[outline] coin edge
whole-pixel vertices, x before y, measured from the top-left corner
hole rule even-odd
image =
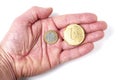
[[[48,31],[44,33],[44,41],[48,44],[55,44],[58,40],[59,36],[58,38],[58,33],[54,30],[48,30]],[[49,42],[45,39],[45,35],[46,36],[48,32],[52,32],[55,33],[56,38],[57,37],[55,41],[51,42]]]
[[[76,25],[80,27],[83,33],[83,38],[84,36],[83,40],[80,40],[82,41],[78,44],[71,44],[67,41],[66,41],[65,37],[64,40],[67,44],[75,46],[79,45],[83,43],[85,39],[85,31],[82,27],[81,25],[75,24],[71,24],[67,26],[63,32],[63,34],[64,34],[67,27],[74,25]],[[63,35],[63,37],[64,37],[64,36]]]

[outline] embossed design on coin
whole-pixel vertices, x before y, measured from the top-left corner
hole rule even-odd
[[[44,35],[44,38],[45,42],[49,44],[53,44],[57,42],[58,38],[58,34],[53,30],[51,30],[47,31]]]
[[[85,37],[85,33],[83,29],[80,25],[74,24],[70,24],[72,25],[68,25],[64,32],[64,40],[70,45],[78,45],[82,43]]]

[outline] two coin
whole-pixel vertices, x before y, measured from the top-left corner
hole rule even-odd
[[[83,29],[80,25],[74,24],[70,24],[72,25],[68,25],[64,31],[63,33],[64,37],[64,40],[70,45],[78,45],[82,43],[85,37],[85,33]],[[54,31],[54,30],[50,30],[46,32],[44,36],[44,39],[46,43],[51,44],[55,44],[58,40],[58,36],[57,32]]]

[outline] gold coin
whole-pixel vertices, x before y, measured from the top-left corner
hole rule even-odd
[[[49,44],[53,44],[57,42],[58,40],[58,35],[54,30],[51,30],[47,31],[44,35],[44,41]]]
[[[72,25],[68,25],[64,32],[64,40],[70,45],[78,45],[82,43],[85,37],[85,33],[83,29],[80,25],[74,24],[70,24]]]

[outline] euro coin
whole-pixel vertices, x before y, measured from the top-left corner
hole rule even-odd
[[[53,44],[57,42],[58,40],[58,35],[54,30],[51,30],[47,31],[44,35],[44,41],[48,44]]]
[[[77,45],[81,44],[84,40],[85,36],[85,33],[83,29],[80,25],[75,24],[71,24],[67,26],[63,33],[64,33],[64,40],[70,45]]]

